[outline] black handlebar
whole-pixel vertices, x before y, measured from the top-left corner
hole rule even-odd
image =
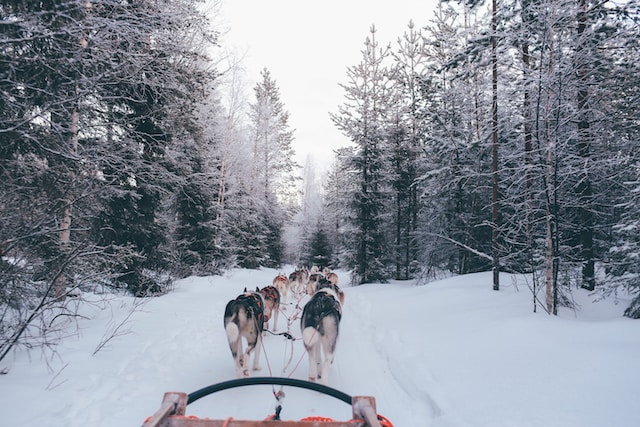
[[[352,404],[352,396],[330,387],[320,384],[297,379],[282,377],[249,377],[226,381],[208,386],[189,394],[187,404],[192,403],[203,397],[220,391],[237,387],[256,385],[283,385],[297,387],[320,392],[333,397],[350,405]]]

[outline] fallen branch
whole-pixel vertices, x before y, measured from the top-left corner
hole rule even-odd
[[[477,250],[467,245],[445,236],[439,234],[433,233],[424,233],[427,235],[437,237],[443,239],[463,248],[464,249],[480,257],[488,260],[493,262],[493,257],[483,252]]]

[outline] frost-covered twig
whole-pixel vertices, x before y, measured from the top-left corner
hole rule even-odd
[[[128,329],[124,330],[123,329],[128,323],[132,315],[137,312],[140,307],[146,303],[146,299],[142,298],[135,299],[133,304],[126,316],[119,323],[113,322],[109,322],[112,327],[107,329],[100,342],[92,354],[92,356],[96,355],[99,351],[103,349],[110,341],[118,337],[124,336],[129,334],[131,332]]]

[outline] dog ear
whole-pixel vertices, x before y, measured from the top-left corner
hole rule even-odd
[[[247,287],[245,287],[244,290],[245,294],[247,291]]]
[[[260,287],[256,286],[256,292],[260,292],[259,288]]]

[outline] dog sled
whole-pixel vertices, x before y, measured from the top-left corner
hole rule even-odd
[[[390,421],[376,412],[375,399],[369,396],[351,396],[333,388],[321,384],[289,378],[279,377],[249,377],[223,382],[209,386],[189,394],[181,392],[165,392],[160,408],[143,423],[143,427],[393,427]],[[338,421],[329,418],[319,417],[308,417],[297,421],[280,419],[281,406],[279,398],[275,392],[278,403],[275,413],[262,420],[215,419],[201,418],[186,414],[186,406],[201,398],[220,391],[232,388],[253,385],[271,385],[290,386],[312,390],[328,395],[344,402],[352,407],[352,420]]]

